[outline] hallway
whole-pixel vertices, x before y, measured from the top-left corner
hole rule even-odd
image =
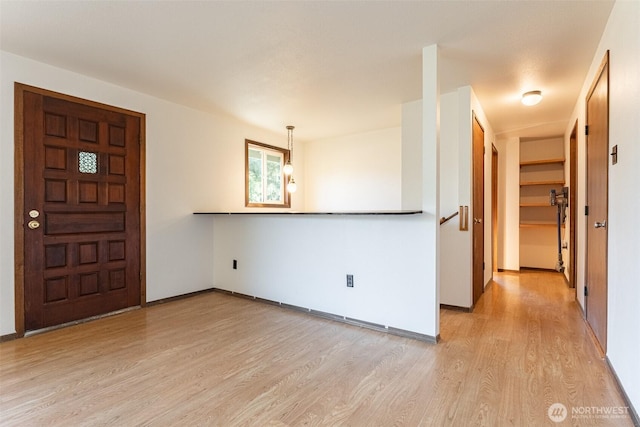
[[[217,292],[211,292],[0,344],[0,424],[4,426],[135,425],[163,426],[182,425],[256,426],[341,425],[364,426],[524,426],[565,425],[632,426],[630,416],[585,414],[587,410],[625,411],[624,402],[603,360],[598,356],[571,294],[558,273],[500,273],[481,298],[474,314],[442,310],[441,342],[436,345],[348,325]],[[558,425],[549,420],[548,409],[554,403],[564,404],[569,418]]]
[[[441,310],[441,348],[447,355],[441,378],[446,395],[440,398],[450,414],[463,419],[472,417],[476,420],[483,417],[481,408],[485,408],[488,415],[498,408],[497,420],[506,425],[553,425],[546,416],[549,405],[561,402],[567,409],[569,419],[576,412],[572,425],[633,425],[629,416],[616,417],[586,414],[593,408],[623,412],[627,410],[612,376],[593,343],[574,297],[575,290],[567,287],[562,276],[557,273],[524,270],[520,273],[507,272],[494,274],[494,280],[487,287],[472,315],[449,310]]]

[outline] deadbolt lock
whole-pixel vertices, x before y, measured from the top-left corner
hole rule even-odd
[[[29,221],[28,226],[31,229],[36,229],[40,227],[40,223],[38,221],[32,220],[33,221]]]
[[[38,210],[31,210],[30,212],[29,210],[29,215],[31,218],[35,218],[39,217],[40,214]]]

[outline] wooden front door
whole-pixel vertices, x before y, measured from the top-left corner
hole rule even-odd
[[[607,248],[608,240],[607,236],[608,206],[608,126],[609,58],[607,52],[599,73],[587,97],[586,104],[586,112],[587,134],[586,138],[587,174],[586,190],[588,215],[586,219],[586,281],[585,285],[587,290],[585,298],[587,320],[603,352],[606,353],[607,328]]]
[[[22,158],[16,157],[16,171],[22,171],[22,205],[16,221],[16,235],[21,234],[22,253],[16,253],[16,258],[24,260],[23,280],[24,325],[17,317],[17,331],[34,330],[106,313],[141,304],[141,261],[142,257],[141,230],[141,144],[144,116],[134,113],[16,84],[17,114],[17,151],[22,150]]]
[[[472,274],[473,290],[473,302],[474,306],[484,291],[484,131],[474,113],[473,120],[472,144],[473,154],[473,256],[473,270]]]

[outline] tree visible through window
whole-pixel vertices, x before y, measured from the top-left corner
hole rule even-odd
[[[246,173],[245,206],[257,206],[290,207],[289,198],[285,188],[285,177],[283,171],[283,167],[288,158],[289,154],[288,150],[248,140],[245,140],[246,156]]]

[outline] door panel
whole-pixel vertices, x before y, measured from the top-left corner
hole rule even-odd
[[[607,252],[608,238],[607,233],[608,211],[608,128],[609,115],[608,106],[608,83],[609,66],[607,53],[600,73],[587,98],[587,119],[588,133],[586,138],[587,154],[587,204],[588,208],[586,240],[586,284],[588,292],[585,298],[587,320],[602,350],[606,353],[607,327]]]
[[[115,110],[76,102],[41,91],[26,91],[22,92],[23,142],[24,203],[23,207],[24,277],[24,325],[27,330],[38,329],[138,305],[141,301],[141,282],[140,159],[141,117]]]
[[[474,306],[484,291],[484,188],[484,131],[474,114],[473,121],[473,195],[473,271],[473,303]]]

